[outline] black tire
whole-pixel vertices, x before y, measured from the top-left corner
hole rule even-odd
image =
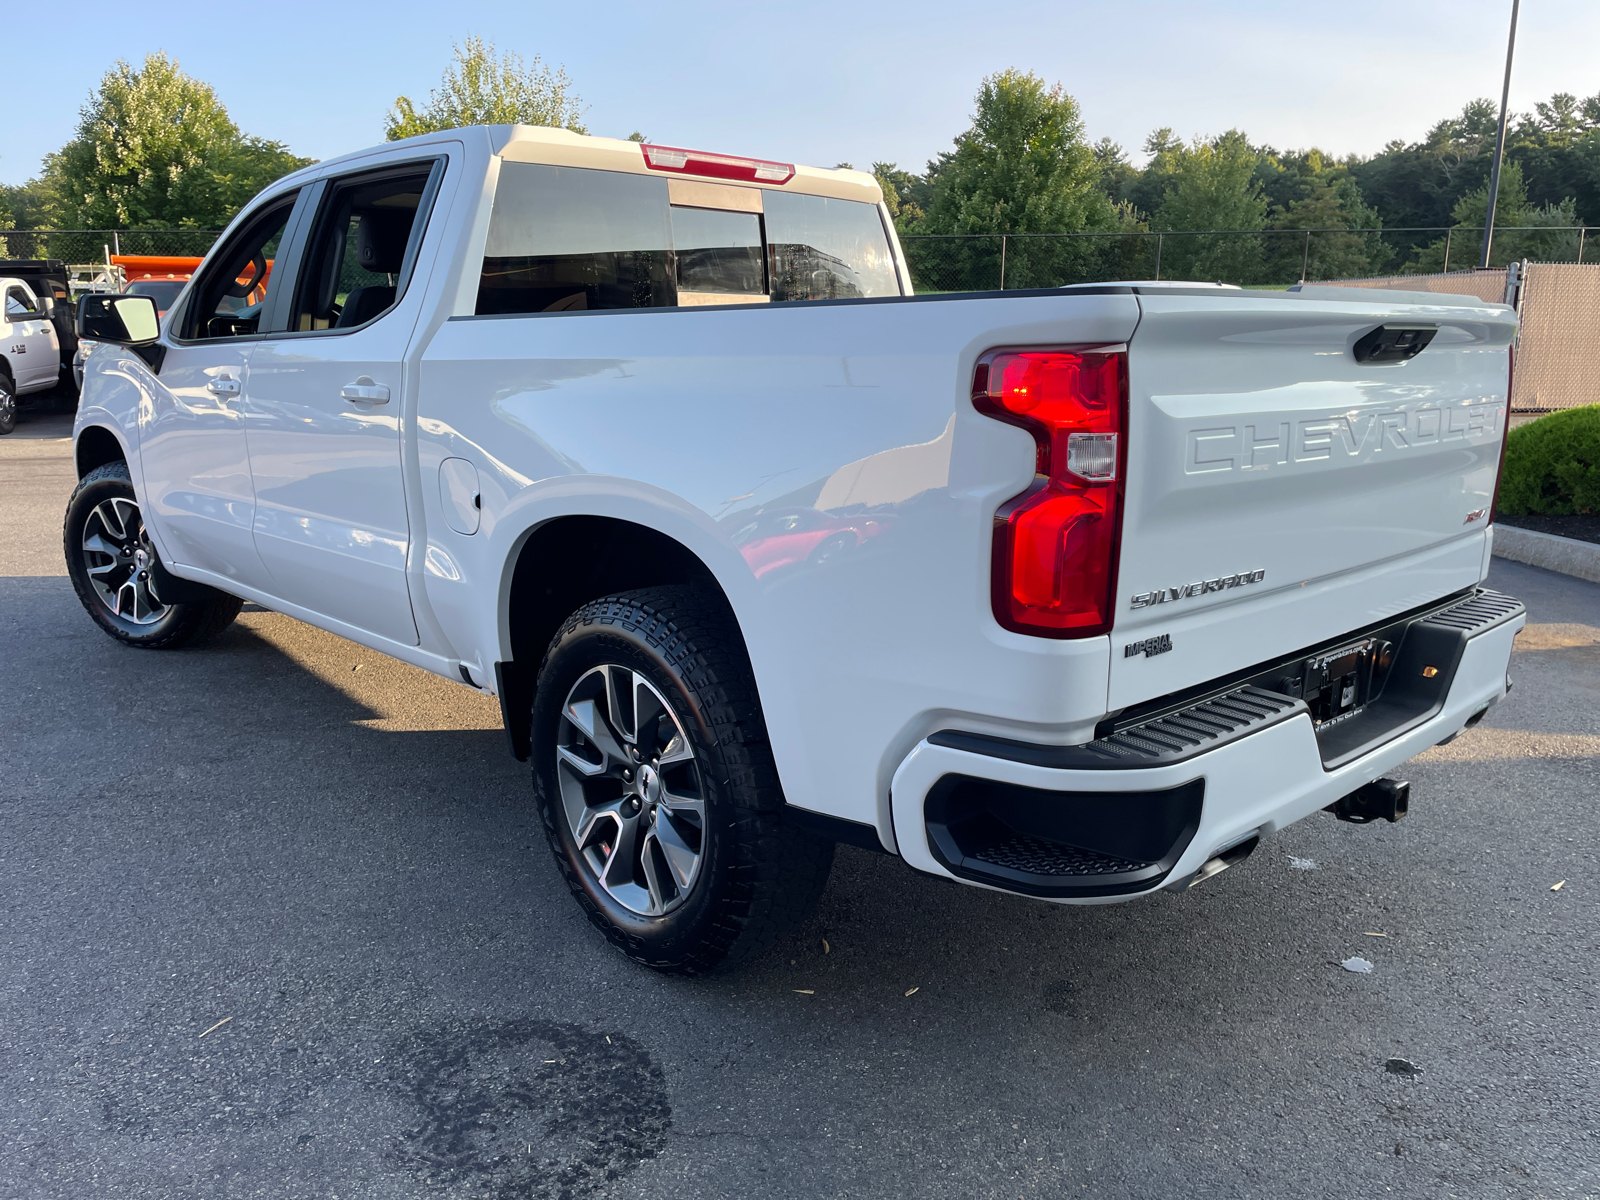
[[[13,382],[9,374],[4,368],[0,366],[0,436],[10,434],[15,428],[17,416],[17,400]]]
[[[186,597],[184,603],[161,601],[158,579],[163,576],[155,550],[145,533],[127,464],[119,461],[97,467],[82,478],[69,501],[64,524],[64,552],[73,586],[86,611],[105,632],[125,645],[151,649],[171,649],[204,642],[226,629],[239,614],[243,601],[226,593],[186,581],[174,581]],[[129,549],[128,562],[122,564],[119,555],[85,549],[85,537],[99,537],[101,544],[113,545],[112,532],[104,526],[107,504],[116,517],[121,545]],[[100,589],[120,584],[134,599],[126,616],[118,613]],[[155,603],[143,611],[138,608],[137,595],[141,587]],[[120,603],[126,593],[119,589],[115,595]],[[114,564],[107,575],[104,559]]]
[[[593,924],[628,958],[666,973],[698,974],[733,965],[765,950],[807,914],[822,892],[833,861],[834,845],[790,825],[742,638],[721,596],[708,590],[689,586],[662,586],[610,596],[586,604],[568,619],[552,642],[540,668],[532,713],[533,782],[547,837],[566,882]],[[563,801],[556,745],[572,727],[561,714],[573,689],[603,666],[608,673],[618,666],[644,680],[671,708],[692,749],[697,791],[703,803],[697,874],[669,912],[645,916],[617,900],[581,850]]]

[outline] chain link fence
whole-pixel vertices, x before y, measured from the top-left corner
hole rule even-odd
[[[1081,283],[1169,279],[1211,281],[1258,287],[1284,287],[1297,283],[1380,275],[1445,273],[1473,268],[1479,255],[1479,232],[1448,227],[1417,228],[1135,232],[995,235],[907,235],[900,238],[917,292],[987,291],[1058,287]],[[110,257],[129,255],[204,257],[220,233],[207,230],[0,230],[0,258],[62,260],[73,265],[105,264]],[[1495,230],[1493,263],[1499,267],[1516,260],[1555,263],[1596,263],[1600,254],[1587,226],[1502,228]]]
[[[901,241],[917,292],[984,291],[1059,287],[1080,283],[1172,279],[1271,287],[1378,274],[1446,272],[1473,268],[1478,260],[1481,232],[1450,227],[1413,228],[1139,232],[1000,235],[905,235]],[[1512,260],[1573,263],[1596,262],[1600,255],[1585,226],[1496,228],[1492,260],[1499,267]]]
[[[203,257],[209,250],[221,231],[191,230],[0,230],[0,258],[60,260],[72,265],[105,264],[111,256],[140,255]]]
[[[1445,295],[1470,295],[1482,300],[1512,304],[1518,309],[1519,329],[1510,403],[1513,413],[1542,413],[1600,403],[1600,264],[1522,261],[1502,270],[1460,271],[1443,274],[1375,277],[1327,282],[1353,288],[1422,291]]]

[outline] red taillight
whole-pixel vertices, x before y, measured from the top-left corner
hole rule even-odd
[[[996,514],[992,576],[994,613],[1004,627],[1021,633],[1060,638],[1088,637],[1108,632],[1112,622],[1125,448],[1123,441],[1127,391],[1125,349],[992,351],[978,361],[971,398],[977,410],[1029,430],[1036,442],[1036,480],[1030,488],[1001,507]]]
[[[794,165],[649,144],[643,144],[641,148],[647,166],[654,170],[747,182],[782,184],[794,177]]]

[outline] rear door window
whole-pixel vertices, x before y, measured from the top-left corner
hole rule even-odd
[[[403,295],[428,214],[424,207],[437,163],[431,160],[330,181],[304,261],[288,328],[295,333],[353,329],[375,320],[394,307]]]
[[[663,307],[675,304],[666,180],[598,170],[503,162],[491,220],[476,311],[481,314],[530,313],[571,310]]]
[[[842,299],[900,295],[900,289],[886,233],[876,206],[861,202],[768,190],[764,196],[772,301],[792,301]]]

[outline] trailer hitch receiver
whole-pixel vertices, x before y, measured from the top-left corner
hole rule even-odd
[[[1326,811],[1332,812],[1339,820],[1362,824],[1381,819],[1394,823],[1406,816],[1409,808],[1410,782],[1382,778],[1367,784],[1326,807]]]

